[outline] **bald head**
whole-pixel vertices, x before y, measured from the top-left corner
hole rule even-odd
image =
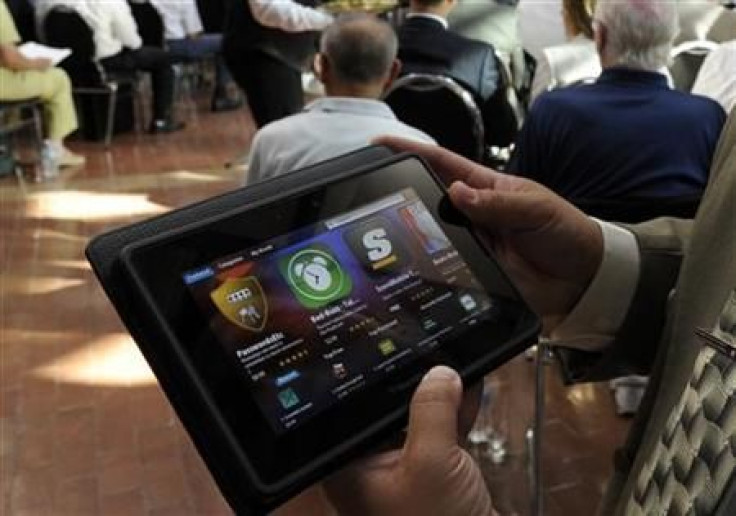
[[[391,79],[395,68],[398,45],[397,38],[391,26],[375,17],[367,14],[353,14],[340,17],[322,33],[318,66],[321,71],[321,77],[328,91],[330,87],[349,88],[380,87],[376,96],[380,96],[383,84]]]
[[[598,0],[595,11],[595,35],[602,63],[606,66],[618,65],[633,68],[655,71],[667,66],[672,45],[679,29],[677,5],[675,0]]]

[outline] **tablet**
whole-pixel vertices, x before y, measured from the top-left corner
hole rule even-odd
[[[165,362],[166,391],[208,463],[218,469],[217,480],[230,484],[224,491],[236,511],[257,513],[272,507],[404,427],[409,399],[423,374],[435,364],[446,364],[458,370],[467,383],[478,379],[534,342],[540,325],[502,271],[447,201],[444,188],[418,157],[407,155],[384,160],[378,165],[306,185],[298,172],[278,179],[277,193],[168,231],[125,244],[120,251],[119,266],[135,301],[135,316],[148,342],[146,357],[156,353],[155,363]],[[242,490],[234,500],[233,489]]]

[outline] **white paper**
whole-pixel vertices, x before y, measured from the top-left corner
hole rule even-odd
[[[71,54],[71,50],[67,48],[56,48],[47,46],[33,42],[27,42],[17,47],[19,51],[25,58],[34,59],[40,58],[49,59],[54,66],[58,64]]]

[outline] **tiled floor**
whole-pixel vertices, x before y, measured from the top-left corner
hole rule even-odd
[[[200,111],[186,131],[169,136],[123,135],[116,137],[113,149],[107,154],[98,144],[78,143],[72,146],[88,156],[89,164],[84,170],[64,172],[59,179],[46,183],[18,182],[13,178],[0,179],[0,405],[1,515],[150,515],[225,514],[229,511],[131,339],[127,336],[84,260],[83,250],[88,238],[98,233],[235,187],[240,174],[221,165],[247,146],[253,129],[246,111],[215,115]],[[609,392],[602,387],[563,388],[550,367],[544,463],[547,515],[592,515],[609,471],[611,453],[624,434],[628,423],[615,417]],[[529,506],[525,465],[524,431],[531,417],[534,365],[521,357],[499,371],[493,381],[499,386],[492,414],[507,436],[509,453],[503,465],[494,465],[478,452],[502,514],[525,514]],[[318,489],[314,489],[276,512],[281,515],[318,515],[330,513]]]

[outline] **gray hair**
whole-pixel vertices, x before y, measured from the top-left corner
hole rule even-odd
[[[608,57],[618,65],[652,71],[656,71],[668,65],[673,42],[679,30],[678,10],[675,0],[598,0],[595,12],[594,20],[607,28]]]
[[[397,55],[398,45],[396,34],[389,24],[371,15],[365,14],[350,14],[341,16],[323,32],[320,43],[320,51],[332,66],[332,70],[339,81],[351,84],[364,84],[376,82],[386,77]]]

